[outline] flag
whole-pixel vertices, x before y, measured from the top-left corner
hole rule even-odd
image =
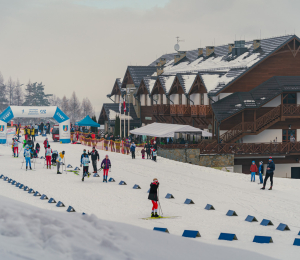
[[[124,113],[126,112],[126,106],[125,99],[123,103]]]

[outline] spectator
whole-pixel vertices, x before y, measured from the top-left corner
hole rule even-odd
[[[135,152],[136,146],[134,142],[133,141],[130,147],[130,150],[132,155],[132,159],[135,159]]]
[[[254,160],[253,162],[252,160],[252,165],[250,166],[251,178],[251,183],[252,181],[255,182],[255,175],[258,171],[257,167]]]
[[[294,135],[293,137],[293,133],[290,137],[290,142],[294,143],[296,141]]]
[[[263,163],[261,160],[259,163],[259,168],[258,173],[259,171],[260,184],[263,184],[263,178],[262,178],[264,171]]]
[[[266,183],[269,177],[270,177],[271,186],[270,186],[269,190],[272,190],[273,182],[273,177],[275,169],[275,165],[272,159],[272,157],[269,157],[269,163],[267,164],[266,175],[264,181],[263,187],[260,189],[265,190]]]

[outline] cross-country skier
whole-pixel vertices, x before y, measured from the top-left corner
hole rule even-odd
[[[152,210],[151,217],[159,217],[158,213],[157,215],[158,203],[158,191],[159,183],[157,178],[154,178],[152,183],[150,185],[150,189],[148,199],[151,200],[153,205]]]
[[[26,163],[26,172],[28,168],[28,163],[30,167],[30,170],[32,170],[31,165],[31,152],[29,148],[29,147],[28,145],[24,151],[24,155]]]
[[[49,144],[45,152],[46,158],[47,170],[49,165],[49,169],[51,169],[51,164],[52,150],[50,147],[50,146]]]
[[[143,159],[145,159],[145,152],[146,152],[144,148],[141,150],[142,158]]]
[[[85,150],[84,148],[83,153],[81,156],[81,161],[80,159],[81,165],[82,167],[83,165],[83,174],[82,181],[84,181],[84,177],[87,176],[89,177],[88,166],[89,168],[89,157],[87,153],[86,152],[86,148]]]
[[[101,163],[101,168],[103,168],[103,182],[107,182],[108,172],[109,168],[111,167],[111,163],[108,157],[108,156],[107,154]]]
[[[150,158],[151,160],[151,146],[149,141],[148,143],[146,143],[144,148],[145,148],[147,155],[147,159]]]
[[[97,173],[97,159],[99,162],[100,157],[98,152],[95,148],[94,146],[93,149],[90,153],[88,150],[88,155],[90,155],[92,160],[92,163],[94,171],[93,173]]]
[[[260,189],[265,190],[266,183],[269,177],[270,177],[271,186],[270,186],[269,190],[272,190],[273,182],[273,178],[275,167],[275,165],[272,159],[272,157],[269,157],[269,161],[267,165],[266,171],[266,175],[264,181],[263,187]]]
[[[13,143],[13,147],[14,157],[18,157],[18,144],[20,143],[17,139],[17,137],[15,137]]]
[[[60,169],[60,165],[63,161],[64,155],[65,155],[65,151],[61,151],[63,152],[59,153],[59,155],[56,161],[57,165],[57,174],[63,174],[58,170]]]

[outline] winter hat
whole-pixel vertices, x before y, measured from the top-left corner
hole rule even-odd
[[[154,178],[153,181],[158,182],[158,179],[156,178]]]
[[[270,155],[269,160],[272,160],[272,156],[271,157]]]
[[[263,164],[263,161],[260,161],[261,164]]]
[[[255,163],[254,159],[252,162],[253,163]]]

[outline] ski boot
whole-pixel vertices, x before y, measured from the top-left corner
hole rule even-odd
[[[272,190],[272,186],[268,189],[271,190]]]
[[[61,172],[57,172],[57,174],[63,174]]]
[[[30,169],[31,170],[32,170],[31,166]]]
[[[26,172],[28,168],[26,165]]]
[[[261,190],[265,190],[265,187],[262,187]]]
[[[154,212],[151,213],[151,218],[155,217]]]
[[[105,182],[105,177],[103,177],[103,182]]]
[[[159,216],[157,213],[157,211],[154,216],[154,217],[158,218]]]
[[[48,170],[48,166],[47,164],[47,168]]]
[[[51,165],[49,165],[49,169],[51,169]]]
[[[88,178],[89,178],[91,174],[89,173],[87,173]]]
[[[84,177],[82,177],[82,181],[84,181]]]

